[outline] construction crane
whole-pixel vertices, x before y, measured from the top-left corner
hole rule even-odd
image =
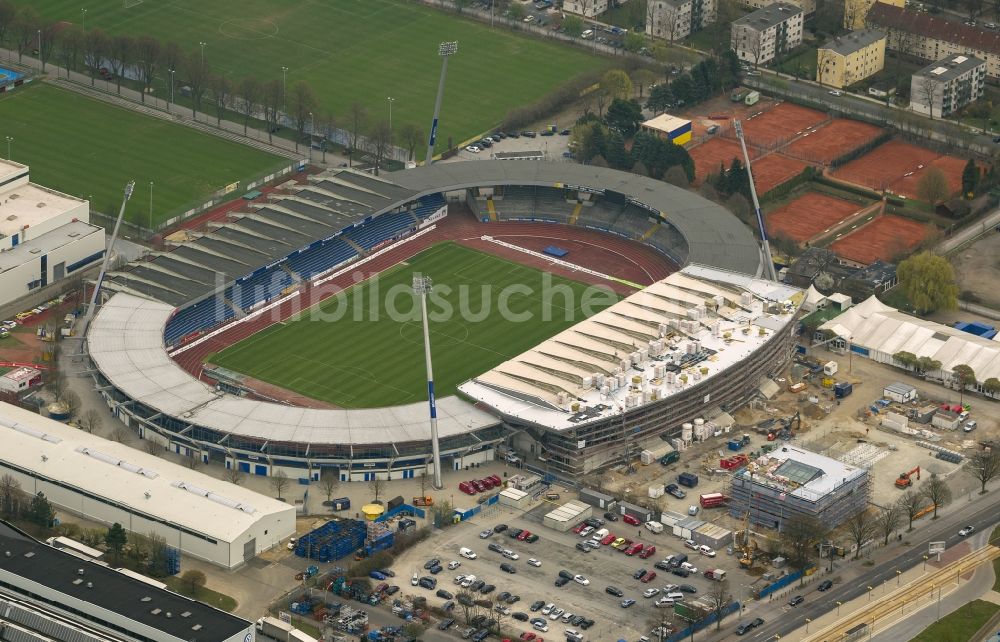
[[[735,552],[739,554],[739,563],[741,568],[747,569],[752,567],[755,557],[755,543],[751,540],[750,531],[750,510],[747,510],[743,522],[743,528],[734,534]]]
[[[920,481],[920,467],[918,466],[907,472],[901,473],[895,481],[895,485],[897,488],[904,489],[909,487],[913,484],[911,477],[912,475],[916,474],[916,479]]]
[[[777,276],[771,256],[768,239],[752,173],[750,160],[746,145],[741,121],[735,119],[733,123],[735,132],[739,141],[743,155],[753,204],[758,224],[761,241],[761,249],[763,265],[764,277],[772,281],[777,281]]]

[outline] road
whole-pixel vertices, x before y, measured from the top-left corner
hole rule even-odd
[[[972,524],[980,532],[990,532],[997,523],[997,512],[1000,508],[1000,493],[994,491],[971,502],[958,499],[956,503],[943,509],[938,520],[911,533],[907,538],[912,544],[910,548],[892,559],[879,563],[860,575],[843,583],[835,584],[834,588],[824,594],[821,601],[813,601],[814,593],[806,594],[806,601],[794,609],[794,617],[780,616],[772,609],[768,612],[753,612],[754,616],[764,617],[766,624],[744,639],[754,641],[772,640],[777,635],[784,637],[804,624],[806,618],[814,620],[831,609],[837,601],[844,603],[864,595],[868,586],[876,587],[897,577],[897,570],[904,571],[922,563],[929,541],[945,541],[948,548],[963,540],[956,532],[965,525]]]

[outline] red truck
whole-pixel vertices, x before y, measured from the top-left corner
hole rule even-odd
[[[700,494],[700,504],[702,508],[711,508],[723,505],[727,499],[723,494],[719,493]]]

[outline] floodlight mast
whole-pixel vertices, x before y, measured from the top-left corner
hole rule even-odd
[[[133,193],[135,185],[135,180],[128,182],[124,190],[123,198],[120,209],[104,258],[85,316],[83,320],[80,335],[81,339],[85,340],[88,327],[95,311],[98,296],[109,265],[113,249],[125,211],[127,203],[130,199]]]
[[[433,465],[433,487],[439,491],[443,488],[441,473],[441,462],[434,385],[426,299],[428,294],[432,291],[432,279],[415,272],[413,276],[413,286],[414,294],[419,296],[422,320],[429,407]]]
[[[439,45],[439,54],[442,58],[442,64],[441,71],[429,139],[425,163],[427,165],[431,164],[433,160],[436,137],[440,111],[445,83],[448,60],[450,56],[458,52],[458,42],[444,42]]]
[[[733,120],[734,130],[739,141],[744,159],[753,204],[761,238],[761,248],[763,267],[763,275],[767,280],[777,281],[777,275],[774,268],[774,263],[771,257],[768,239],[751,169],[751,165],[746,145],[741,121]]]

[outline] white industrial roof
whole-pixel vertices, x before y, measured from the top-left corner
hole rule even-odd
[[[690,120],[664,113],[642,123],[643,127],[654,129],[668,134],[673,132],[679,128],[691,124]]]
[[[0,254],[0,273],[19,267],[24,264],[46,255],[61,247],[74,243],[79,240],[96,233],[104,234],[104,230],[100,227],[81,221],[72,221],[34,238],[29,239]],[[0,218],[4,209],[0,206]]]
[[[801,290],[779,283],[699,265],[690,265],[560,333],[533,348],[458,386],[462,393],[495,409],[498,413],[557,430],[573,428],[675,395],[706,379],[723,374],[731,366],[751,356],[792,320],[805,295]],[[706,357],[694,363],[688,357],[692,346]],[[657,370],[669,366],[682,369],[675,375]],[[778,304],[778,310],[766,311],[765,302]]]
[[[294,507],[234,484],[222,481],[128,446],[101,438],[9,404],[0,402],[0,465],[5,462],[101,497],[105,497],[137,511],[152,514],[169,522],[221,541],[233,541],[263,516],[287,512],[289,520],[294,520]]]
[[[30,228],[40,223],[78,207],[86,201],[31,183],[19,183],[14,187],[0,188],[0,235],[9,236],[20,231],[25,227],[29,228],[27,233],[30,239]],[[0,168],[0,184],[24,172],[27,168],[21,164],[4,161]]]
[[[376,409],[310,409],[247,399],[220,392],[190,375],[166,354],[163,338],[165,325],[175,308],[167,304],[120,292],[113,296],[96,315],[88,334],[89,352],[98,369],[114,386],[133,399],[162,413],[206,428],[251,438],[283,442],[325,444],[383,444],[430,440],[430,431],[426,403]],[[439,434],[441,438],[467,433],[498,424],[496,418],[455,397],[437,399]]]
[[[965,364],[971,366],[980,382],[992,377],[1000,377],[1000,343],[987,339],[941,324],[908,315],[882,303],[873,296],[822,325],[819,329],[828,330],[858,346],[889,355],[902,351],[910,352],[918,357],[929,357],[942,363],[942,372],[949,373],[956,365]]]
[[[827,456],[790,445],[785,445],[755,460],[754,465],[740,471],[737,475],[747,478],[753,469],[752,479],[754,483],[782,489],[791,495],[814,501],[830,493],[843,484],[865,474],[866,470],[857,466],[853,466]],[[774,473],[779,469],[786,471],[793,467],[798,468],[803,472],[807,470],[793,465],[785,466],[789,462],[794,462],[821,472],[801,485],[793,479]]]

